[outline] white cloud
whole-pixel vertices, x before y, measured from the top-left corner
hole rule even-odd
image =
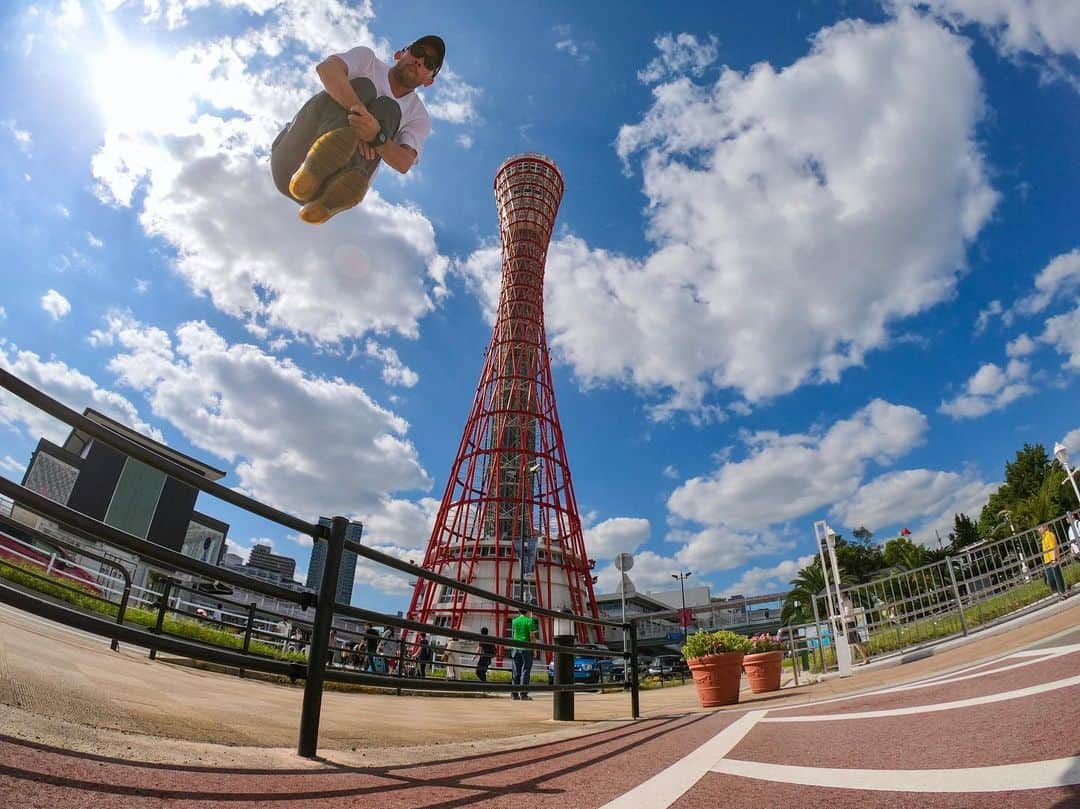
[[[679,475],[678,469],[673,465],[668,465],[662,470],[662,474],[666,477],[670,479],[677,479]]]
[[[1070,64],[1067,57],[1080,58],[1080,8],[1070,0],[890,0],[893,6],[913,5],[924,8],[958,26],[971,24],[981,27],[1002,55],[1013,57],[1026,53],[1047,59],[1045,78],[1061,77],[1069,81],[1080,91],[1080,76],[1074,62]]]
[[[1071,431],[1062,438],[1060,442],[1065,445],[1070,456],[1070,466],[1075,466],[1080,459],[1080,427]]]
[[[610,559],[620,553],[633,553],[650,538],[651,526],[649,519],[640,518],[616,517],[606,520],[585,530],[584,535],[585,546],[590,557],[597,559]]]
[[[79,412],[90,407],[160,442],[165,442],[162,433],[142,420],[135,405],[122,395],[102,388],[90,377],[56,359],[44,360],[33,352],[21,351],[11,342],[0,337],[0,366],[24,381]],[[32,440],[43,437],[55,443],[62,443],[71,429],[14,396],[4,395],[0,400],[0,422],[13,428],[22,427]]]
[[[801,569],[812,563],[816,557],[812,554],[792,560],[784,560],[771,567],[752,567],[744,571],[738,580],[723,589],[728,596],[736,594],[761,594],[771,592],[785,592],[790,589],[790,581],[796,577]]]
[[[654,44],[660,54],[638,73],[638,79],[644,83],[653,83],[687,74],[697,77],[702,76],[706,68],[717,60],[719,53],[719,40],[711,34],[706,41],[699,41],[697,37],[688,33],[673,34],[665,33],[655,39]]]
[[[0,320],[3,320],[7,318],[7,314],[5,308],[2,306],[0,306]]]
[[[650,592],[670,590],[672,586],[671,574],[685,569],[677,558],[663,556],[648,550],[635,555],[634,568],[627,574],[637,592]],[[597,569],[597,582],[594,586],[594,591],[599,594],[618,592],[620,575],[612,563]]]
[[[1035,291],[1018,301],[1015,308],[1020,314],[1034,314],[1045,310],[1055,299],[1075,292],[1080,286],[1080,248],[1075,248],[1071,252],[1059,255],[1052,259],[1037,275],[1034,283]]]
[[[975,418],[1003,408],[1020,398],[1034,393],[1035,389],[1027,382],[1030,371],[1029,364],[1015,358],[1010,360],[1004,369],[993,363],[985,363],[979,369],[966,383],[964,392],[951,400],[942,402],[938,410],[956,419]]]
[[[19,148],[28,157],[31,153],[33,142],[32,134],[27,130],[20,128],[14,120],[5,120],[0,125],[7,130]]]
[[[424,93],[425,104],[431,116],[436,119],[441,119],[453,124],[476,124],[480,122],[479,115],[476,109],[476,102],[481,94],[481,90],[465,81],[449,67],[443,67],[431,89]]]
[[[548,256],[545,314],[553,352],[586,383],[615,381],[666,399],[652,411],[661,418],[681,409],[720,419],[726,408],[712,409],[708,397],[731,390],[751,403],[812,383],[833,382],[870,351],[890,343],[890,325],[949,299],[965,266],[965,252],[996,204],[974,136],[983,108],[978,75],[963,39],[916,15],[906,14],[886,25],[846,22],[818,32],[811,53],[781,71],[762,63],[743,75],[727,68],[715,83],[698,85],[684,77],[656,87],[654,104],[639,124],[622,127],[616,145],[625,162],[640,157],[653,252],[640,261],[592,247],[571,234],[554,241]],[[485,245],[457,268],[492,310],[498,293],[499,250]]]
[[[598,48],[597,44],[591,40],[578,40],[567,38],[559,40],[555,44],[555,49],[570,56],[577,62],[583,65],[589,62],[593,53],[597,52]]]
[[[240,489],[265,502],[311,520],[320,515],[344,514],[366,522],[396,507],[392,492],[428,488],[431,483],[406,435],[409,426],[403,419],[376,404],[362,389],[339,378],[329,379],[310,375],[291,362],[266,353],[253,345],[229,344],[204,322],[183,323],[173,335],[116,315],[108,326],[118,350],[108,365],[122,383],[142,393],[156,416],[168,420],[195,446],[233,465]]]
[[[1066,356],[1064,367],[1073,371],[1080,370],[1080,304],[1069,312],[1049,318],[1046,322],[1046,326],[1039,340],[1050,345],[1058,352]]]
[[[929,521],[937,525],[945,521],[951,526],[954,512],[974,513],[977,519],[979,509],[1000,484],[984,482],[973,472],[958,473],[926,469],[908,469],[884,474],[860,487],[854,495],[836,504],[830,511],[830,516],[850,528],[862,525],[876,531],[888,526],[899,524],[913,526],[920,521]]]
[[[26,470],[26,465],[16,460],[9,455],[5,455],[0,460],[0,469],[12,475],[20,475]]]
[[[1004,315],[1004,308],[1000,300],[994,300],[989,303],[987,307],[981,310],[978,314],[975,329],[976,336],[980,335],[984,333],[992,319]]]
[[[66,316],[71,310],[71,304],[64,296],[54,289],[49,289],[46,294],[41,297],[40,302],[42,309],[50,315],[54,321],[58,320]]]
[[[150,289],[151,283],[149,280],[143,279],[135,279],[135,290],[137,294],[145,294]]]
[[[136,187],[146,188],[139,220],[147,234],[161,238],[176,250],[174,265],[196,293],[207,295],[218,309],[253,325],[332,342],[374,331],[417,335],[420,320],[443,294],[447,260],[438,252],[433,224],[414,206],[388,204],[373,187],[363,204],[317,229],[298,222],[296,205],[280,195],[272,185],[266,151],[280,127],[318,86],[313,65],[332,43],[367,44],[384,54],[390,46],[376,41],[366,26],[372,14],[369,4],[354,8],[335,1],[319,4],[269,3],[250,29],[233,37],[194,42],[167,55],[148,53],[115,42],[101,59],[95,84],[108,88],[132,75],[171,76],[166,103],[147,112],[144,93],[107,94],[105,142],[91,163],[101,199],[121,207],[134,204]],[[454,120],[468,120],[467,86],[447,72],[435,101],[445,96],[456,110],[444,113]],[[177,3],[173,19],[180,22],[193,6]],[[311,56],[295,57],[297,47]]]
[[[457,138],[458,145],[467,150],[472,148],[474,141],[473,136],[466,134],[460,134]]]
[[[416,385],[419,380],[418,374],[409,368],[403,365],[395,350],[389,347],[381,346],[373,340],[367,340],[365,346],[365,352],[367,356],[380,360],[383,364],[382,377],[386,384],[410,388]]]
[[[101,239],[97,238],[93,233],[88,231],[86,235],[88,243],[91,247],[95,248],[99,248],[103,247],[104,243]]]
[[[667,502],[670,512],[678,517],[712,526],[726,525],[736,529],[755,531],[799,517],[854,494],[870,462],[887,465],[922,441],[928,425],[925,416],[916,409],[875,399],[848,419],[838,421],[825,431],[785,435],[773,432],[759,432],[742,437],[750,452],[744,460],[726,462],[708,476],[691,478],[674,491]]]
[[[71,214],[68,208],[61,204],[56,204],[55,209],[59,215],[65,219],[71,219]]]
[[[1038,347],[1035,341],[1026,334],[1022,334],[1006,345],[1006,353],[1008,357],[1015,358],[1027,356],[1035,352]]]

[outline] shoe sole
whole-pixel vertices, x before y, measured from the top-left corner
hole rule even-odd
[[[304,161],[291,178],[289,186],[290,194],[299,201],[307,202],[315,198],[326,179],[347,165],[355,152],[357,143],[355,134],[351,128],[346,127],[330,131],[319,137],[310,148]]]
[[[300,219],[310,224],[322,224],[338,213],[356,206],[364,198],[371,177],[363,168],[350,168],[331,178],[321,196],[303,206],[299,213]]]

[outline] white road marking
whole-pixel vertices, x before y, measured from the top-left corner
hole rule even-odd
[[[714,772],[768,781],[829,788],[928,793],[969,793],[1040,789],[1080,784],[1080,756],[1018,764],[951,769],[878,770],[870,769],[825,768],[761,763],[725,758],[712,768]]]
[[[770,708],[771,713],[793,710],[801,710],[828,704],[884,694],[891,694],[971,679],[977,677],[986,676],[1048,661],[1060,656],[1080,651],[1080,643],[1016,653],[994,660],[981,663],[971,667],[902,685],[887,686],[877,689],[799,704]],[[976,670],[1013,657],[1023,657],[1028,658],[1019,663],[988,670]],[[1037,650],[1039,657],[1035,656]]]
[[[1080,685],[1080,675],[1019,689],[955,701],[890,709],[845,713],[807,716],[777,717],[762,719],[762,723],[771,723],[814,722],[852,720],[910,715],[971,707],[1026,697],[1073,686]]]
[[[628,792],[604,805],[601,809],[640,809],[645,806],[654,809],[666,809],[692,787],[738,743],[767,712],[763,710],[748,712],[701,746],[664,770]]]

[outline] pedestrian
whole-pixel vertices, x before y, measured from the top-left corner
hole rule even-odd
[[[432,654],[429,642],[426,634],[420,633],[417,640],[416,650],[413,657],[415,662],[417,677],[422,679],[426,678],[427,668],[432,658]]]
[[[860,664],[865,664],[869,662],[869,657],[867,649],[859,632],[856,613],[849,593],[843,593],[841,600],[841,610],[846,631],[847,640],[850,645],[859,652],[862,659]]]
[[[272,177],[279,191],[301,205],[300,218],[309,224],[320,224],[361,201],[381,161],[405,175],[417,161],[431,129],[430,116],[415,89],[431,86],[445,59],[445,43],[439,36],[424,36],[394,54],[395,64],[390,66],[378,59],[370,48],[361,46],[327,58],[315,68],[324,89],[308,100],[271,145]]]
[[[1045,577],[1052,592],[1057,593],[1062,600],[1068,597],[1067,591],[1059,564],[1059,551],[1057,537],[1049,522],[1040,526],[1042,533],[1042,546]]]
[[[524,647],[517,647],[512,649],[512,685],[525,686],[530,684],[533,659],[533,649]],[[521,607],[518,615],[511,623],[512,639],[517,643],[527,642],[532,643],[536,642],[538,631],[538,624],[527,607]],[[530,700],[531,696],[525,691],[511,693],[513,699]]]
[[[1071,552],[1074,558],[1080,560],[1080,512],[1072,512],[1069,516],[1070,525],[1068,531],[1068,536]]]
[[[478,644],[477,651],[477,662],[475,672],[477,679],[481,682],[487,682],[487,673],[496,651],[495,645],[489,641],[482,641]],[[480,628],[480,634],[484,636],[489,636],[488,628],[485,626]]]
[[[366,626],[364,634],[364,645],[366,656],[366,662],[363,668],[365,671],[376,672],[377,668],[376,660],[380,638],[378,631],[369,622]]]
[[[378,654],[382,660],[386,662],[387,673],[394,673],[397,667],[398,651],[399,644],[396,639],[395,631],[392,626],[386,626],[383,632],[378,648]]]

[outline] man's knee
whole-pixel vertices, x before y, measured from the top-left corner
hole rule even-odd
[[[350,80],[350,84],[360,100],[365,106],[371,104],[378,96],[377,90],[374,84],[370,78],[362,77],[358,77]]]

